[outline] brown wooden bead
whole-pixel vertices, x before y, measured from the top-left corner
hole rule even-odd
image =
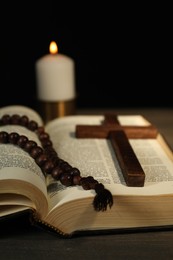
[[[43,132],[39,134],[39,138],[41,141],[47,139],[49,139],[50,138],[48,133],[44,132]]]
[[[46,155],[46,154],[43,153],[41,154],[37,157],[36,158],[35,160],[37,164],[41,167],[48,159]]]
[[[42,145],[44,148],[49,147],[53,145],[51,140],[47,139],[41,141]]]
[[[90,185],[86,177],[85,177],[81,178],[81,179],[80,183],[84,190],[89,190],[90,189]]]
[[[50,174],[55,166],[53,162],[50,160],[48,160],[43,164],[42,169],[42,170],[48,174]]]
[[[71,170],[72,168],[67,162],[63,161],[61,164],[57,164],[59,165],[62,170],[63,168],[63,171],[68,172],[70,171],[71,174]]]
[[[95,188],[98,183],[99,182],[95,180],[95,182],[89,183],[90,187],[90,189],[95,189]]]
[[[51,158],[56,156],[57,158],[57,153],[53,148],[52,146],[49,146],[45,148],[45,152],[48,157]]]
[[[25,146],[26,142],[28,142],[28,138],[26,136],[22,135],[20,136],[19,137],[19,138],[17,142],[17,145],[22,148]]]
[[[58,159],[58,166],[60,167],[64,162],[65,161],[59,158]]]
[[[32,130],[30,131],[35,131],[38,127],[37,121],[36,123],[34,120],[31,120],[28,124],[28,129]]]
[[[29,153],[31,156],[31,157],[35,159],[37,157],[41,154],[43,153],[43,149],[41,147],[37,146],[38,147],[34,147]]]
[[[82,177],[79,175],[74,175],[73,178],[73,185],[81,185],[81,182],[80,184]]]
[[[63,185],[67,186],[71,186],[73,183],[73,179],[71,174],[69,173],[63,173],[63,175],[62,173],[60,177],[60,181]]]
[[[24,148],[25,151],[30,152],[32,148],[36,147],[37,145],[38,144],[34,141],[30,140],[28,140],[25,145]]]
[[[54,179],[59,180],[59,179],[61,175],[62,173],[63,175],[63,170],[57,166],[52,170],[51,174]]]
[[[7,132],[3,131],[1,131],[0,134],[0,143],[8,143],[8,139],[9,135]]]
[[[41,133],[44,133],[44,127],[42,126],[38,126],[37,130],[36,128],[36,133],[37,133],[39,137]]]
[[[16,144],[19,139],[19,134],[15,132],[13,132],[9,134],[9,138],[8,139],[9,143],[14,144]]]
[[[80,175],[80,173],[79,169],[75,168],[77,167],[72,167],[71,170],[71,174],[74,176]]]
[[[16,114],[15,114],[11,116],[11,124],[16,125],[18,125],[20,121],[20,116]]]
[[[5,114],[4,116],[3,114],[1,121],[2,119],[2,125],[11,124],[11,119],[10,115]]]
[[[90,176],[86,177],[86,178],[89,184],[90,188],[91,189],[95,189],[96,185],[97,183],[98,185],[98,181],[93,178],[93,176]]]
[[[27,127],[28,127],[28,124],[29,120],[27,116],[23,115],[22,117],[21,115],[20,121],[20,125]]]

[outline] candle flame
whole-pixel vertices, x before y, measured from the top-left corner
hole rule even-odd
[[[58,53],[58,47],[55,41],[53,41],[50,43],[49,50],[51,54],[55,54]]]

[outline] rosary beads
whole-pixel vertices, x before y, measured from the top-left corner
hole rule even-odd
[[[71,166],[68,162],[60,158],[54,148],[51,140],[48,133],[46,133],[43,126],[38,126],[37,122],[31,120],[25,115],[21,116],[16,114],[10,116],[6,114],[0,118],[0,126],[9,125],[19,125],[25,127],[30,130],[36,133],[41,143],[42,147],[37,145],[35,141],[28,139],[25,135],[20,135],[16,132],[8,133],[4,131],[0,131],[0,143],[6,144],[9,143],[17,146],[21,148],[25,151],[34,159],[36,163],[41,169],[44,175],[50,174],[55,180],[59,181],[64,185],[68,187],[69,186],[79,185],[83,187],[84,190],[94,189],[96,193],[93,203],[94,209],[97,211],[106,211],[108,204],[111,209],[113,204],[113,200],[112,195],[109,190],[105,189],[103,184],[100,183],[91,176],[85,177],[81,177],[79,169]]]

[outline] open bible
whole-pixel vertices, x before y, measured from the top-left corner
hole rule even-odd
[[[14,144],[2,142],[0,144],[0,219],[18,213],[30,210],[32,223],[48,229],[62,236],[70,237],[76,234],[91,232],[110,232],[120,230],[155,228],[164,227],[168,227],[173,225],[173,153],[163,137],[152,124],[140,115],[117,115],[114,121],[118,120],[118,124],[117,128],[127,140],[123,139],[122,145],[125,142],[125,149],[121,148],[121,141],[122,135],[114,135],[116,130],[113,131],[109,123],[103,124],[105,119],[105,115],[77,115],[64,117],[55,119],[45,125],[40,115],[29,107],[13,105],[0,108],[0,119],[5,115],[25,115],[39,124],[37,125],[43,126],[48,134],[59,157],[68,162],[74,167],[80,169],[82,177],[92,176],[106,187],[111,193],[113,197],[113,204],[104,211],[96,211],[93,206],[93,201],[95,194],[92,189],[85,190],[79,185],[66,186],[61,183],[48,174],[44,174],[33,158],[25,151]],[[16,124],[0,124],[0,132],[15,133],[26,136],[29,140],[33,140],[40,146],[42,145],[36,134],[24,126]],[[137,169],[130,163],[136,156],[137,168],[142,171],[142,180],[141,173],[133,176],[133,171],[128,175],[128,171]],[[104,133],[98,131],[97,127],[102,125],[104,126],[102,130]],[[110,135],[104,136],[105,129],[109,130]],[[147,128],[149,131],[149,135],[144,134]],[[133,181],[140,176],[139,182]],[[134,130],[135,128],[140,129],[139,133]],[[126,162],[131,165],[126,168]],[[131,185],[131,176],[133,177]],[[89,130],[86,130],[88,125]],[[128,150],[130,153],[128,157]]]

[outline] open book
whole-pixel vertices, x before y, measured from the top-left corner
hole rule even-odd
[[[105,186],[113,194],[113,206],[104,211],[96,211],[93,207],[93,199],[96,193],[91,189],[86,191],[79,185],[66,187],[50,175],[45,175],[32,157],[25,151],[14,144],[6,143],[0,143],[0,219],[30,209],[33,222],[58,233],[63,236],[71,236],[86,232],[96,232],[128,229],[162,227],[167,227],[173,225],[173,153],[159,132],[156,136],[151,138],[129,138],[129,142],[145,174],[144,184],[140,187],[128,186],[122,173],[121,165],[112,146],[109,138],[88,138],[76,136],[76,125],[102,125],[104,119],[104,115],[75,115],[55,119],[48,123],[44,126],[46,131],[50,135],[54,148],[57,152],[58,156],[80,170],[82,176],[92,176]],[[43,121],[39,114],[30,108],[22,106],[8,106],[0,109],[0,118],[7,114],[11,116],[15,114],[21,115],[27,115],[30,120],[34,120],[40,126],[44,125]],[[15,124],[0,124],[0,132],[4,131],[10,133],[14,132],[25,136],[29,139],[34,141],[41,146],[41,144],[36,134],[23,126]],[[117,115],[120,125],[125,127],[132,126],[147,127],[152,125],[147,120],[140,115]]]

